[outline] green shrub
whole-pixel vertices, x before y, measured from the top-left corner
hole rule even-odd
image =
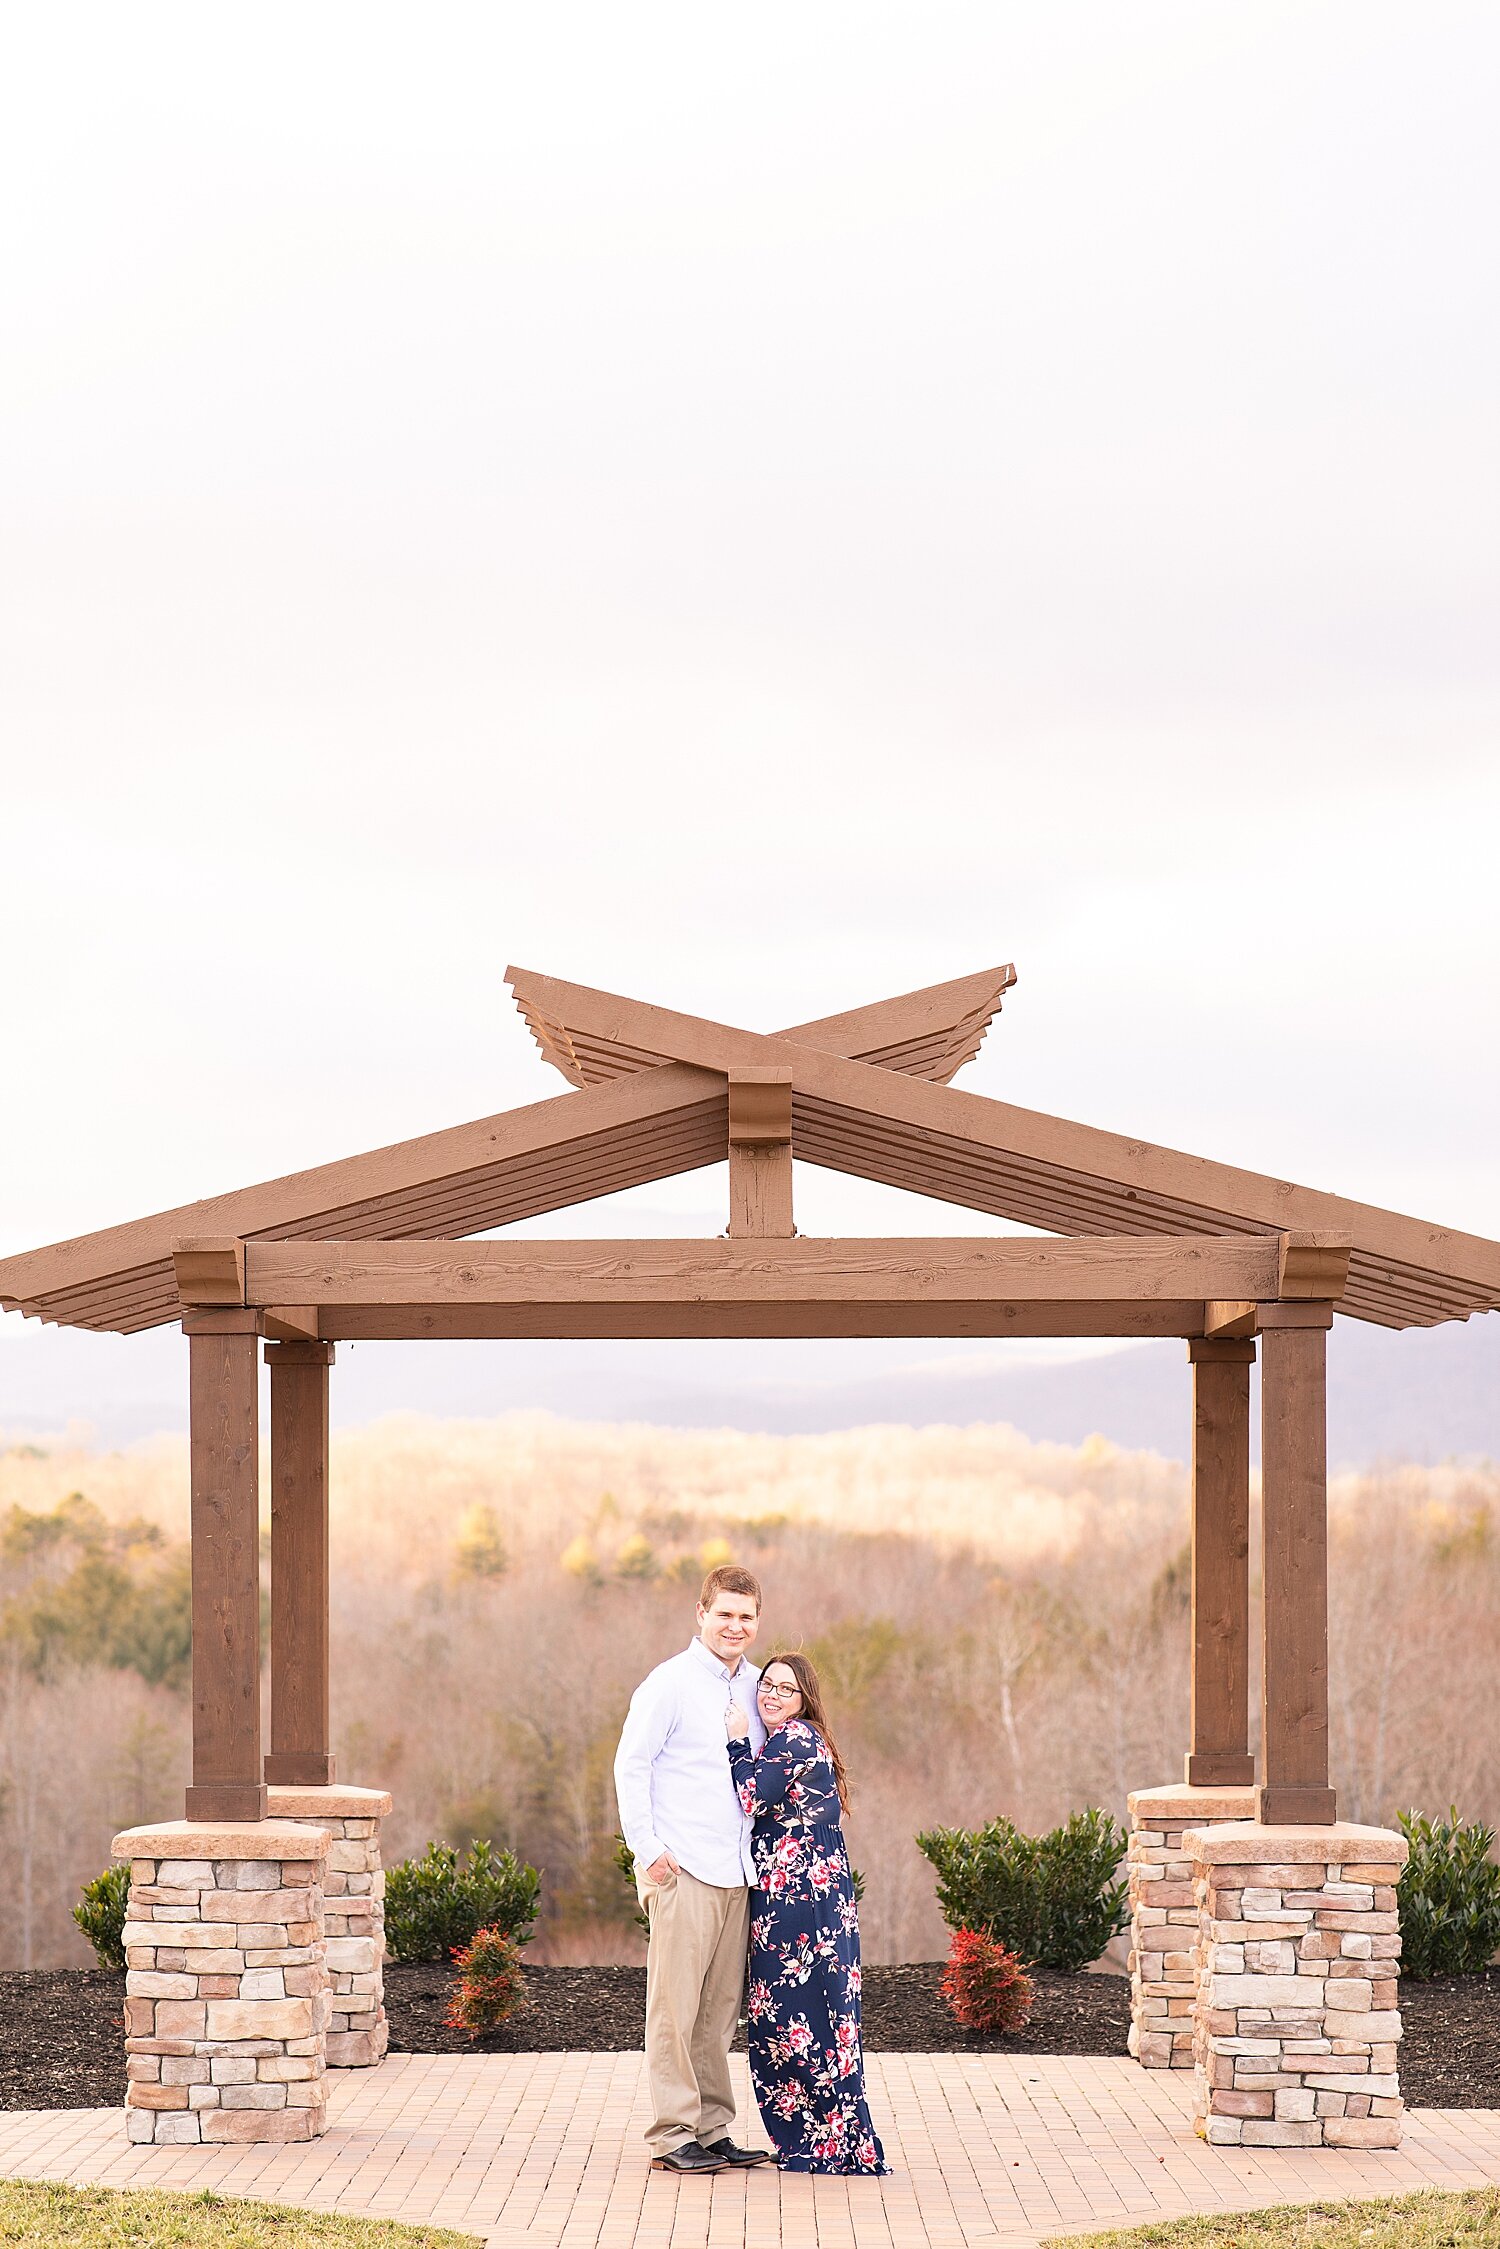
[[[1430,1820],[1413,1811],[1398,1814],[1398,1825],[1410,1844],[1410,1855],[1397,1883],[1404,1973],[1420,1980],[1445,1975],[1479,1972],[1500,1948],[1500,1868],[1489,1855],[1495,1839],[1494,1831],[1480,1823],[1460,1824],[1455,1806],[1446,1820]]]
[[[445,2017],[447,2027],[466,2030],[472,2039],[500,2025],[525,2003],[525,1981],[517,1939],[496,1927],[479,1930],[470,1944],[456,1953],[453,1962],[459,1973]]]
[[[73,1908],[73,1918],[92,1947],[100,1967],[124,1971],[126,1964],[122,1933],[127,1916],[130,1872],[128,1863],[121,1862],[112,1865],[82,1888],[80,1903]]]
[[[388,1869],[385,1899],[386,1942],[393,1959],[406,1962],[446,1960],[473,1942],[481,1928],[497,1932],[522,1945],[530,1940],[539,1905],[541,1874],[505,1849],[496,1855],[487,1841],[476,1841],[462,1861],[459,1852],[441,1841],[431,1841],[423,1858],[403,1861]]]
[[[938,1903],[949,1928],[976,1930],[995,1939],[1023,1963],[1074,1973],[1099,1956],[1127,1920],[1126,1883],[1115,1875],[1125,1847],[1126,1835],[1106,1812],[1094,1809],[1072,1815],[1064,1825],[1036,1838],[1022,1834],[1008,1818],[998,1817],[977,1830],[938,1829],[916,1836],[917,1845],[937,1870]]]

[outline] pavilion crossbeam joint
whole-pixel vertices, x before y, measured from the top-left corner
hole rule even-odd
[[[1328,1229],[1285,1230],[1280,1236],[1278,1262],[1278,1296],[1283,1299],[1318,1299],[1336,1302],[1345,1293],[1353,1244],[1350,1234]]]
[[[792,1095],[793,1073],[789,1067],[736,1067],[728,1070],[728,1125],[730,1146],[764,1147],[791,1143],[792,1136]]]
[[[728,1068],[729,1235],[790,1238],[795,1232],[793,1213],[792,1130],[793,1071],[789,1065],[748,1065]]]
[[[242,1307],[245,1303],[245,1242],[234,1237],[184,1239],[173,1245],[172,1261],[179,1298],[184,1307]]]

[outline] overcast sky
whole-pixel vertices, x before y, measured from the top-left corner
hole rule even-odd
[[[1491,6],[1050,4],[881,6],[83,8],[14,12],[0,86],[0,714],[4,751],[3,1252],[558,1091],[501,987],[508,959],[763,1028],[1011,958],[1021,974],[969,1086],[1500,1235],[1496,1065],[1500,291],[1500,22]],[[803,1226],[878,1231],[887,1198],[811,1179]],[[648,1193],[667,1223],[719,1225],[723,1190],[701,1177]],[[892,1223],[961,1231],[971,1220],[936,1208]]]

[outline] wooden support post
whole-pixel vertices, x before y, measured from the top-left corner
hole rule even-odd
[[[730,1214],[728,1234],[787,1238],[794,1234],[792,1190],[792,1074],[789,1068],[738,1068],[728,1071]]]
[[[1249,1647],[1249,1464],[1250,1372],[1256,1345],[1249,1340],[1191,1340],[1188,1347],[1193,1370],[1193,1424],[1191,1486],[1192,1543],[1190,1744],[1185,1763],[1185,1781],[1192,1786],[1247,1786],[1254,1783],[1254,1762],[1248,1747]]]
[[[266,1345],[265,1358],[271,1372],[271,1625],[270,1629],[271,1747],[263,1762],[266,1782],[286,1786],[323,1786],[335,1782],[335,1761],[329,1745],[329,1562],[328,1547],[329,1371],[335,1347],[323,1342],[285,1341]]]
[[[1257,1800],[1257,1818],[1266,1825],[1319,1825],[1336,1820],[1336,1795],[1329,1784],[1326,1467],[1326,1328],[1332,1322],[1330,1306],[1262,1307],[1263,1619],[1263,1777]]]
[[[193,1778],[185,1794],[188,1820],[220,1824],[262,1820],[267,1810],[261,1766],[258,1475],[258,1316],[254,1311],[197,1311],[183,1322],[190,1335],[190,1438],[192,1633]]]

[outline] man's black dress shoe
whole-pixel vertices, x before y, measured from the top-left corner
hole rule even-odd
[[[653,2159],[656,2166],[681,2173],[715,2173],[728,2167],[728,2160],[723,2154],[705,2148],[695,2141],[689,2140],[673,2151]]]
[[[728,2136],[708,2145],[706,2152],[713,2157],[719,2158],[730,2167],[753,2167],[772,2161],[770,2152],[763,2149],[754,2149],[738,2146]]]

